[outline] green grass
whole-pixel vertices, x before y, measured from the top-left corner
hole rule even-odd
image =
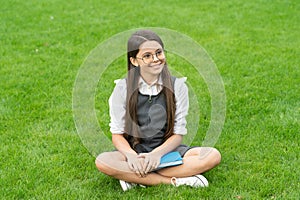
[[[299,147],[300,115],[300,49],[300,24],[299,3],[295,0],[215,1],[130,1],[44,1],[31,0],[27,1],[2,1],[0,11],[0,129],[1,145],[0,168],[0,198],[5,199],[241,199],[298,199],[300,195]],[[226,121],[221,135],[215,147],[221,151],[223,159],[221,165],[205,174],[210,183],[210,187],[205,189],[179,188],[163,185],[144,189],[139,188],[123,193],[117,181],[98,172],[94,164],[94,158],[83,145],[77,133],[73,119],[72,106],[72,92],[78,70],[90,51],[103,41],[120,32],[139,27],[161,27],[175,30],[191,37],[205,48],[216,64],[224,81],[227,102]],[[97,116],[102,129],[107,132],[108,126],[107,100],[113,87],[112,80],[125,72],[124,59],[120,58],[108,68],[103,75],[105,82],[100,82],[97,89],[96,102]],[[210,119],[209,93],[202,79],[195,90],[201,102],[200,107],[201,112],[199,133],[200,137],[194,140],[194,144],[201,144]],[[173,66],[182,74],[189,76],[189,84],[196,85],[200,81],[195,78],[191,67],[181,68],[190,65],[184,60],[169,54]]]

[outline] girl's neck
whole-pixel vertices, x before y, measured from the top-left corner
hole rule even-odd
[[[145,82],[149,85],[153,85],[154,83],[158,81],[158,79],[159,75],[153,76],[146,76],[141,74],[141,76]]]

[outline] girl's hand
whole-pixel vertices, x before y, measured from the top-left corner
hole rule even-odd
[[[157,168],[160,163],[161,155],[157,153],[153,152],[149,152],[151,153],[142,153],[138,155],[138,158],[142,158],[144,159],[143,166],[143,172],[146,174],[150,172],[151,171],[152,171]]]
[[[138,155],[134,154],[127,154],[126,156],[128,165],[131,171],[133,171],[137,176],[141,177],[145,177],[147,173],[144,172],[143,167],[143,163],[144,159],[139,157]]]

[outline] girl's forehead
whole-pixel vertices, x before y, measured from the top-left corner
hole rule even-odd
[[[156,41],[147,41],[143,43],[142,43],[139,48],[140,51],[153,50],[162,49],[162,46]]]

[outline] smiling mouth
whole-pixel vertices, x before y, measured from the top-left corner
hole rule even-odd
[[[150,67],[157,67],[162,65],[164,63],[160,63],[158,64],[148,66]]]

